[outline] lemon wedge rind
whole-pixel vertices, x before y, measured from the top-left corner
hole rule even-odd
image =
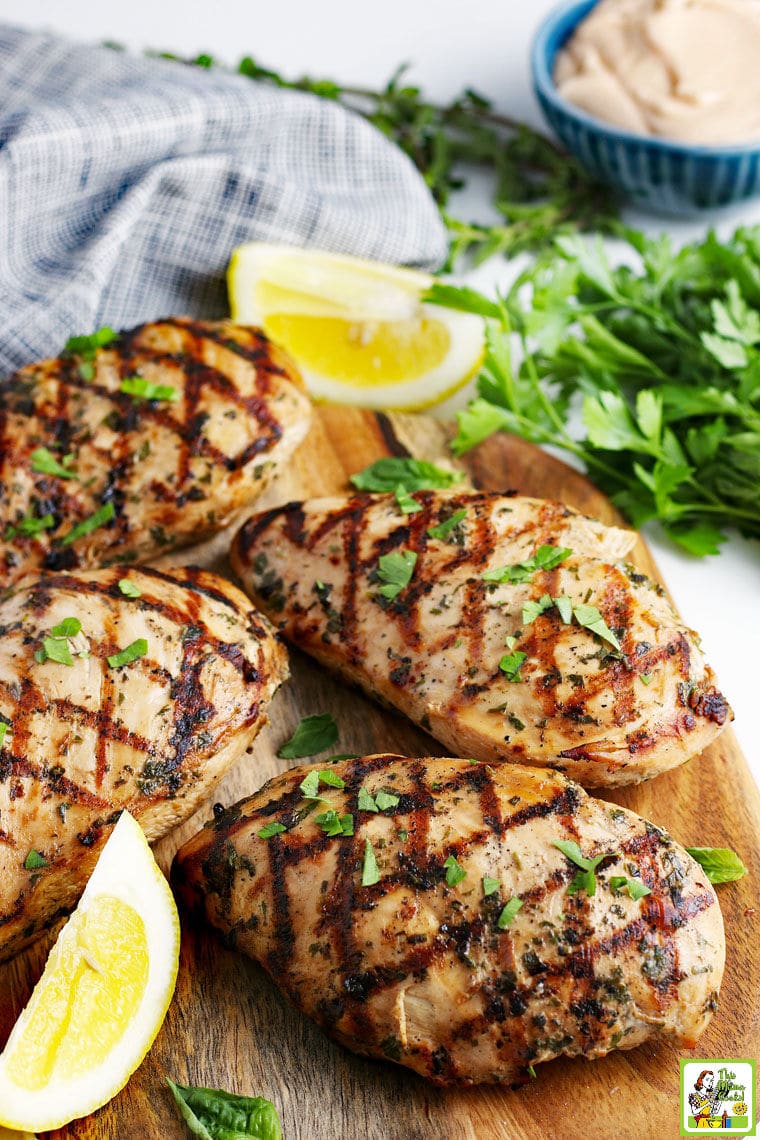
[[[76,910],[61,931],[49,955],[42,977],[17,1021],[0,1058],[0,1125],[21,1131],[36,1132],[56,1129],[101,1107],[121,1090],[148,1052],[165,1018],[174,990],[178,967],[180,935],[178,913],[170,887],[156,863],[140,825],[126,812],[122,813],[101,853]],[[93,1017],[89,1025],[65,1020],[72,993],[81,1006],[81,990],[89,987],[97,1002],[103,972],[111,961],[130,952],[129,933],[116,931],[116,947],[108,945],[109,932],[98,927],[103,915],[135,934],[134,956],[144,965],[139,978],[123,1002],[129,1013],[122,1027],[117,1018]],[[49,1025],[50,1041],[37,1029]],[[112,1003],[121,1010],[119,992]],[[132,967],[130,958],[122,966],[128,972]],[[102,1043],[115,1037],[110,1047]]]

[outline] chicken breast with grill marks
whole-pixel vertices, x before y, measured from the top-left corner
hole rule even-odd
[[[171,549],[192,544],[226,526],[241,508],[250,506],[306,434],[312,412],[294,364],[258,330],[221,322],[166,319],[123,332],[94,353],[72,353],[27,367],[0,383],[0,584],[6,584],[37,568],[58,570],[148,560]]]
[[[182,898],[222,933],[226,942],[259,961],[294,1004],[343,1044],[359,1053],[395,1060],[439,1084],[525,1081],[530,1066],[562,1055],[594,1057],[663,1036],[691,1048],[715,1010],[724,964],[723,924],[716,896],[702,868],[666,834],[629,811],[591,798],[577,785],[552,771],[456,760],[372,756],[334,764],[319,788],[322,803],[305,797],[320,767],[291,769],[216,818],[178,852],[172,872]],[[590,881],[557,842],[597,864]]]
[[[626,784],[651,777],[703,751],[732,716],[692,632],[683,625],[659,587],[623,561],[636,536],[586,518],[557,503],[495,494],[456,492],[417,492],[418,512],[402,515],[393,496],[360,495],[295,503],[251,517],[235,538],[231,561],[246,590],[294,643],[374,696],[397,707],[457,754],[490,761],[507,760],[557,768],[587,786]]]
[[[244,755],[264,722],[268,700],[287,675],[286,655],[266,619],[261,617],[238,589],[212,573],[198,570],[138,570],[114,567],[106,570],[44,576],[23,581],[0,601],[0,715],[7,726],[0,750],[0,958],[9,957],[76,904],[102,846],[123,807],[138,819],[151,842],[193,814],[231,764]]]

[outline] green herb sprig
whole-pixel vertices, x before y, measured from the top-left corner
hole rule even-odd
[[[171,1080],[166,1078],[177,1108],[190,1133],[205,1140],[245,1140],[282,1140],[282,1131],[278,1113],[271,1102],[261,1097],[248,1097],[232,1094],[223,1090],[178,1085]]]
[[[286,759],[298,759],[314,755],[331,747],[338,741],[338,728],[331,714],[323,713],[302,718],[290,739],[280,747],[277,753],[278,757]],[[325,773],[319,773],[318,778],[323,777]]]

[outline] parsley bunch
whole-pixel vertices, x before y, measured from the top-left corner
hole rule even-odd
[[[460,455],[500,428],[541,444],[552,444],[580,458],[591,476],[636,527],[657,518],[671,538],[695,555],[715,554],[728,526],[749,537],[760,538],[760,227],[741,228],[724,244],[711,232],[706,239],[674,252],[666,235],[653,240],[636,231],[620,228],[638,268],[612,267],[598,237],[593,243],[574,236],[558,238],[551,257],[545,255],[521,275],[506,295],[494,301],[471,289],[434,285],[429,300],[488,317],[487,350],[475,400],[460,415],[454,450]],[[514,346],[520,346],[520,363],[512,359]]]

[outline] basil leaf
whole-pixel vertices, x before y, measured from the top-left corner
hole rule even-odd
[[[497,892],[500,888],[500,880],[491,877],[485,876],[482,880],[483,894],[487,897]]]
[[[393,600],[410,582],[418,555],[414,552],[405,550],[400,552],[384,555],[379,558],[377,574],[380,581],[385,584],[380,586],[379,593],[388,600]]]
[[[522,651],[515,651],[502,657],[499,664],[501,671],[505,673],[508,681],[514,683],[523,681],[520,670],[522,666],[527,659],[527,654]]]
[[[192,1134],[204,1140],[282,1140],[282,1129],[276,1109],[271,1102],[261,1097],[254,1098],[235,1095],[222,1090],[178,1085],[166,1077],[179,1112]]]
[[[120,392],[146,401],[161,400],[172,402],[179,400],[180,392],[172,386],[152,383],[139,376],[131,376],[123,379],[120,384]]]
[[[281,746],[277,753],[278,757],[286,759],[298,759],[316,754],[333,746],[338,738],[338,729],[332,716],[328,713],[323,713],[302,718],[291,738]]]
[[[92,515],[76,524],[61,541],[63,545],[67,545],[92,532],[114,518],[116,513],[113,502],[109,501],[96,510]]]
[[[7,528],[4,539],[9,540],[19,535],[26,537],[35,537],[44,530],[52,528],[55,524],[53,514],[47,514],[41,517],[33,516],[26,516]]]
[[[309,772],[299,785],[300,790],[304,798],[317,798],[319,785],[319,773],[316,769]]]
[[[552,545],[541,545],[531,558],[523,562],[489,570],[483,574],[483,580],[500,583],[523,583],[529,581],[538,570],[551,570],[557,567],[573,553],[569,548],[556,547]]]
[[[66,479],[79,479],[78,474],[65,465],[66,459],[70,461],[73,457],[69,455],[64,457],[64,463],[59,462],[46,447],[41,447],[36,449],[31,453],[30,460],[31,469],[36,472]]]
[[[354,834],[353,823],[353,817],[350,813],[340,816],[333,808],[315,817],[315,821],[328,836],[332,836],[345,835],[350,836]]]
[[[377,806],[380,811],[384,811],[398,805],[399,801],[399,796],[381,790],[377,793],[375,798]]]
[[[358,795],[357,806],[359,810],[376,813],[379,809],[377,804],[369,792],[364,787],[360,787]]]
[[[113,668],[118,668],[129,664],[147,654],[148,650],[148,644],[146,639],[142,638],[136,640],[122,650],[113,655],[107,657],[108,665]]]
[[[522,621],[523,625],[529,625],[539,616],[553,605],[553,599],[547,594],[545,594],[537,601],[530,600],[524,603],[522,610]]]
[[[105,347],[118,337],[117,333],[106,325],[89,335],[79,335],[70,337],[65,344],[64,352],[81,355],[88,359],[93,357],[98,348]]]
[[[445,541],[458,524],[466,517],[467,512],[467,508],[462,508],[451,515],[446,519],[438,524],[427,529],[427,535],[431,538]]]
[[[587,605],[576,605],[573,610],[573,615],[581,626],[588,629],[602,640],[612,645],[615,649],[620,650],[621,646],[616,636],[607,626],[600,612],[596,607]]]
[[[75,637],[81,630],[82,626],[80,620],[75,617],[69,617],[62,620],[63,621],[51,629],[51,636],[57,638],[66,638]]]
[[[413,499],[403,486],[396,487],[395,496],[397,505],[403,514],[409,514],[416,513],[423,509],[422,506]]]
[[[402,486],[408,494],[419,490],[434,489],[445,489],[460,481],[464,476],[462,472],[444,469],[432,463],[412,458],[384,457],[374,462],[358,473],[351,476],[350,481],[357,489],[372,492],[393,492]]]
[[[11,727],[9,723],[5,721],[0,721],[0,751],[4,747],[5,739],[7,734]]]
[[[650,888],[639,879],[635,878],[628,878],[625,876],[611,876],[610,881],[610,885],[615,892],[627,890],[630,898],[635,901],[652,893]]]
[[[735,881],[747,874],[748,870],[739,857],[733,850],[725,848],[686,847],[687,851],[704,869],[710,882],[714,884]]]
[[[64,637],[55,637],[47,636],[43,638],[43,644],[42,649],[35,652],[35,659],[40,663],[44,663],[47,659],[69,666],[73,666],[74,662],[68,643],[68,640]]]

